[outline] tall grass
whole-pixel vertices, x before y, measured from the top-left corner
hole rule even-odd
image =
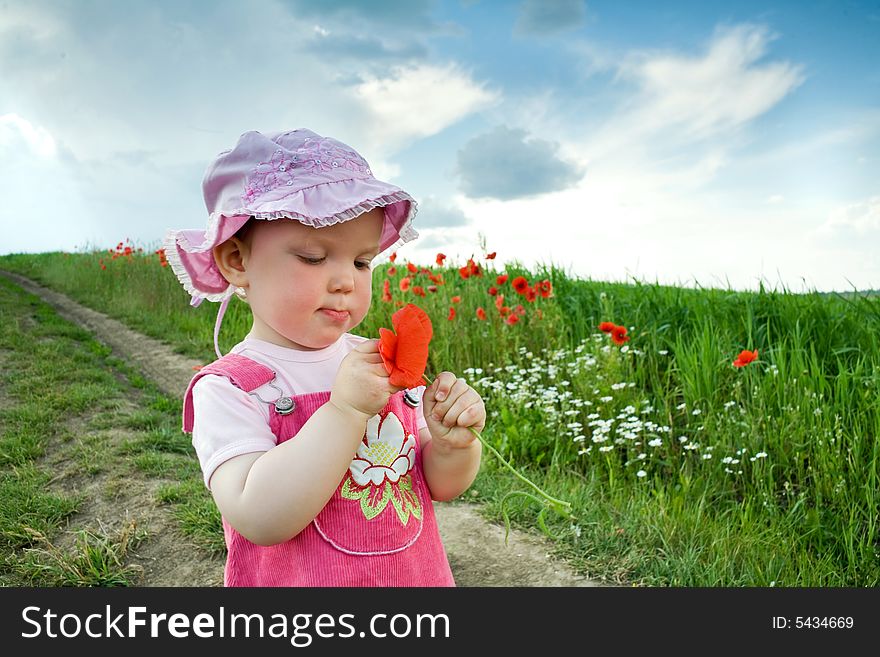
[[[744,585],[875,586],[880,582],[878,468],[880,464],[880,300],[869,295],[804,293],[762,288],[755,292],[580,280],[551,265],[532,272],[514,262],[463,280],[456,266],[430,268],[446,280],[436,291],[417,298],[397,286],[407,269],[398,262],[392,277],[387,263],[375,269],[373,309],[355,332],[374,337],[403,300],[417,303],[433,318],[430,370],[462,373],[485,397],[491,418],[483,435],[549,492],[575,502],[577,523],[557,518],[554,528],[564,536],[557,547],[591,574],[626,582],[675,585]],[[106,253],[2,256],[0,267],[21,272],[207,362],[214,358],[211,342],[216,306],[206,303],[194,310],[172,273],[152,255],[109,260]],[[553,297],[528,302],[506,284],[497,286],[511,307],[521,304],[526,312],[516,325],[507,325],[487,291],[502,270],[511,277],[552,281]],[[517,486],[486,456],[475,494],[493,510],[504,492]],[[250,315],[244,303],[232,302],[220,338],[224,353],[248,332]],[[627,326],[631,340],[621,348],[596,329],[604,320]],[[759,350],[758,361],[736,369],[731,362],[742,349]],[[534,510],[524,506],[515,515],[523,524],[534,521]],[[393,302],[381,301],[383,279],[390,278]],[[414,285],[431,284],[422,273],[412,275]],[[477,307],[485,308],[487,320],[476,319]]]

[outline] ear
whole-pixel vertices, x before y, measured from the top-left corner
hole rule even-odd
[[[218,268],[225,279],[230,283],[238,287],[247,288],[249,284],[246,268],[246,264],[249,254],[248,245],[235,237],[232,237],[212,249],[213,256]]]

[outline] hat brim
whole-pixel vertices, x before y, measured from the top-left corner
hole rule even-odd
[[[206,229],[169,230],[164,241],[166,259],[180,282],[196,303],[204,299],[211,301],[222,301],[233,294],[235,288],[221,274],[214,260],[213,248],[231,237],[252,217],[263,220],[292,219],[316,228],[324,227],[351,220],[378,207],[384,208],[385,218],[379,244],[380,253],[418,238],[418,234],[411,226],[417,211],[417,204],[411,196],[395,186],[373,179],[351,179],[318,185],[301,190],[283,198],[254,204],[253,207],[213,213]],[[313,208],[321,208],[320,216],[314,212]]]

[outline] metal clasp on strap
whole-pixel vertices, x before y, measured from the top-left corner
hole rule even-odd
[[[295,410],[295,403],[291,397],[284,394],[280,388],[274,384],[275,379],[273,376],[273,380],[267,384],[279,392],[279,397],[273,401],[262,399],[259,395],[254,392],[247,393],[265,403],[273,403],[276,411],[280,415],[287,415],[291,413]]]
[[[410,407],[415,408],[420,404],[420,400],[417,393],[408,389],[404,390],[403,397],[404,402]]]

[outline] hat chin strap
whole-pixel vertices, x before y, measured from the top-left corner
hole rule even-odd
[[[222,320],[230,300],[232,296],[228,296],[221,302],[215,323],[214,332],[214,343],[215,351],[219,359],[224,357],[220,350],[218,341]]]

